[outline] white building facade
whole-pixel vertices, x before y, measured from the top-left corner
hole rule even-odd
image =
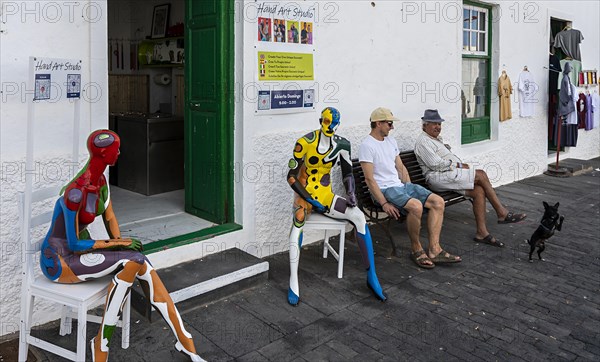
[[[486,169],[495,187],[543,173],[556,155],[548,152],[548,65],[551,24],[555,21],[580,31],[585,38],[580,44],[582,69],[600,69],[600,3],[593,1],[485,1],[464,3],[460,1],[297,1],[301,9],[311,9],[312,39],[308,53],[312,53],[314,77],[307,82],[314,91],[314,104],[305,109],[262,112],[258,109],[261,92],[281,85],[259,80],[258,53],[263,50],[298,52],[299,47],[263,48],[257,37],[257,24],[266,6],[284,8],[290,4],[284,1],[231,0],[229,14],[233,54],[230,71],[235,91],[230,93],[232,130],[231,161],[233,205],[229,221],[242,227],[228,233],[151,254],[150,259],[159,269],[234,247],[262,257],[287,250],[291,218],[292,192],[286,181],[287,166],[296,139],[319,126],[318,119],[321,108],[332,105],[341,112],[341,125],[337,132],[351,141],[353,155],[357,156],[360,143],[369,132],[369,116],[374,107],[388,107],[399,119],[392,134],[403,150],[411,150],[421,130],[421,117],[425,109],[436,108],[445,120],[443,138],[465,161]],[[111,2],[99,0],[74,2],[46,1],[17,2],[0,0],[0,43],[1,123],[0,146],[0,235],[2,247],[0,269],[0,336],[16,332],[19,326],[21,257],[17,194],[24,189],[28,103],[32,100],[33,88],[28,82],[29,56],[80,59],[83,65],[80,124],[81,162],[87,159],[83,142],[92,130],[109,127],[107,52]],[[70,160],[72,137],[73,102],[63,100],[36,104],[36,115],[34,187],[67,182],[78,168]],[[460,97],[465,81],[464,62],[480,50],[485,53],[489,108],[487,138],[475,142],[465,141],[464,115],[470,106]],[[591,159],[600,156],[600,129],[579,130],[577,146],[567,148],[559,154],[561,158]],[[519,117],[519,97],[516,84],[525,65],[539,88],[533,99],[533,116]],[[474,33],[483,49],[464,47],[464,8],[485,12],[488,27]],[[496,82],[503,70],[510,76],[514,89],[511,99],[512,119],[500,122]],[[59,318],[58,310],[35,311],[47,321]],[[581,92],[599,92],[597,84],[578,87]],[[308,234],[305,242],[315,241],[319,236]]]

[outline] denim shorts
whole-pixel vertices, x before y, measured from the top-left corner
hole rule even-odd
[[[402,186],[398,187],[391,187],[381,190],[386,199],[400,209],[403,214],[406,214],[406,212],[403,208],[409,200],[409,199],[413,198],[418,200],[424,205],[429,196],[432,192],[419,185],[414,184],[410,183],[407,183]]]

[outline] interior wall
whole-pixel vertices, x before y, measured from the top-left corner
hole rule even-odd
[[[145,74],[149,76],[150,83],[149,92],[149,113],[159,112],[159,103],[171,103],[171,114],[175,111],[177,92],[177,84],[175,80],[178,75],[184,75],[183,64],[179,67],[165,67],[155,68],[142,66],[137,69],[131,69],[130,53],[135,50],[133,46],[143,40],[150,37],[154,7],[166,3],[170,4],[169,26],[184,22],[185,16],[185,0],[174,0],[166,2],[162,0],[108,0],[108,38],[113,40],[116,44],[122,44],[124,55],[124,69],[113,67],[109,74]],[[172,79],[169,85],[158,85],[153,80],[155,75],[168,74]]]
[[[28,110],[33,98],[33,85],[29,84],[29,57],[33,56],[81,60],[83,66],[79,140],[83,142],[92,130],[106,127],[108,122],[108,99],[106,91],[108,83],[106,54],[107,42],[106,30],[107,22],[107,11],[106,2],[0,1],[0,84],[2,88],[0,105],[0,246],[0,336],[12,333],[19,330],[21,272],[22,268],[17,193],[24,190],[26,172],[33,172],[34,188],[66,183],[80,166],[71,162],[73,135],[74,104],[68,100],[58,98],[54,101],[36,103],[34,122],[35,170],[25,170]],[[42,306],[35,310],[35,316],[41,323],[56,318],[55,310]],[[84,162],[87,153],[85,149],[80,149],[80,161]]]

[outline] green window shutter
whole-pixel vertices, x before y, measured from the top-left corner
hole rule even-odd
[[[463,120],[462,125],[462,144],[467,144],[481,141],[485,140],[490,139],[491,130],[490,129],[490,121],[489,117],[482,117],[484,118]]]
[[[491,60],[492,36],[491,32],[492,16],[491,7],[476,3],[464,1],[463,6],[463,45],[462,68],[462,116],[461,139],[462,145],[491,139],[491,117],[490,110],[492,86],[491,77]]]

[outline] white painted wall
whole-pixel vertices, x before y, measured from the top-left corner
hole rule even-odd
[[[461,23],[451,11],[460,7],[461,2],[422,2],[374,1],[375,7],[368,1],[318,1],[320,15],[332,21],[319,24],[315,32],[317,52],[315,62],[319,85],[319,109],[332,105],[342,112],[342,124],[338,133],[351,141],[355,156],[361,141],[369,132],[368,118],[372,109],[379,106],[390,107],[401,120],[393,134],[403,149],[411,149],[420,129],[420,118],[425,108],[438,108],[445,119],[443,136],[465,160],[486,166],[497,186],[543,172],[547,164],[546,121],[546,97],[541,95],[533,118],[520,119],[515,97],[512,120],[499,124],[495,120],[494,141],[460,147],[460,100],[443,94],[461,81]],[[82,127],[80,139],[85,139],[90,130],[106,126],[108,117],[107,84],[107,7],[105,1],[82,1],[75,7],[71,18],[67,7],[60,18],[49,12],[51,1],[11,2],[0,0],[0,82],[2,86],[0,150],[0,238],[2,247],[0,257],[0,337],[18,330],[20,267],[16,193],[24,188],[24,177],[26,106],[25,102],[28,56],[33,55],[81,58],[89,67],[83,82],[98,84],[99,93],[90,95],[82,108]],[[291,215],[292,192],[285,180],[286,166],[296,139],[318,127],[318,112],[275,116],[255,116],[254,81],[256,23],[246,10],[254,4],[254,0],[237,0],[235,19],[236,84],[235,123],[235,218],[245,229],[203,242],[152,254],[150,258],[156,267],[162,268],[235,246],[261,257],[287,249]],[[573,21],[573,27],[582,31],[585,38],[581,46],[584,68],[600,68],[598,13],[600,9],[598,2],[580,1],[500,2],[501,15],[495,26],[494,79],[504,67],[514,82],[526,63],[543,90],[547,85],[547,47],[550,15]],[[40,166],[36,174],[39,182],[62,183],[70,178],[72,169],[67,161],[71,147],[64,129],[69,127],[69,104],[38,106],[39,131],[36,137],[36,150],[40,156]],[[570,149],[561,156],[587,159],[599,156],[600,132],[596,129],[588,132],[580,131],[578,147]],[[100,6],[100,17],[92,23],[81,14],[82,6]],[[537,5],[529,18],[538,22],[524,23],[522,5],[517,18],[515,4]],[[36,313],[46,321],[58,318],[55,311],[42,308]],[[317,239],[318,235],[308,234],[305,242]],[[436,21],[435,4],[439,4],[439,17]],[[434,12],[424,13],[423,4]]]
[[[20,303],[20,272],[21,268],[17,204],[17,191],[24,190],[24,170],[26,139],[27,101],[32,98],[32,87],[27,84],[29,56],[38,56],[60,58],[81,59],[85,70],[82,76],[81,125],[80,140],[84,140],[91,130],[107,126],[107,110],[106,15],[106,1],[63,2],[41,1],[14,2],[2,0],[0,4],[0,82],[2,89],[0,108],[1,131],[0,136],[0,237],[2,246],[0,268],[0,335],[8,334],[18,330]],[[36,107],[36,123],[35,142],[36,158],[35,185],[58,183],[63,183],[71,177],[73,168],[69,161],[72,144],[72,134],[67,130],[72,130],[73,114],[73,105],[66,101],[51,103],[39,103]],[[43,308],[35,312],[36,316],[53,317]]]

